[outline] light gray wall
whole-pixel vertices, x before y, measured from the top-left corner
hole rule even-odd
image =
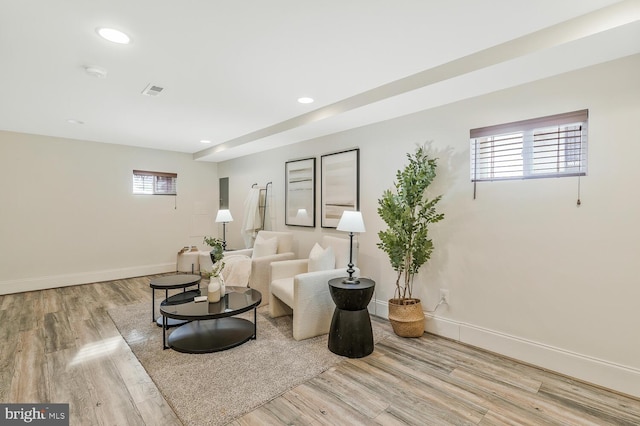
[[[640,396],[640,345],[637,306],[640,295],[635,258],[640,251],[640,228],[637,224],[640,207],[635,187],[640,175],[635,163],[640,151],[635,129],[640,115],[640,55],[448,105],[443,107],[219,164],[220,176],[230,176],[231,212],[241,218],[244,198],[252,182],[274,181],[276,229],[294,231],[299,257],[306,257],[312,245],[324,233],[338,231],[284,226],[284,165],[287,160],[316,156],[319,165],[320,155],[359,146],[361,153],[361,208],[368,231],[360,236],[360,269],[378,283],[370,310],[385,317],[388,299],[393,295],[394,274],[385,255],[376,247],[377,233],[384,225],[377,215],[377,201],[383,190],[391,187],[396,170],[405,165],[405,153],[413,150],[416,144],[431,140],[430,151],[441,160],[438,176],[431,193],[444,195],[440,207],[447,217],[431,229],[436,248],[432,258],[415,280],[426,310],[432,310],[438,301],[440,288],[450,289],[451,304],[428,316],[427,330],[638,396]],[[585,108],[589,108],[589,174],[580,180],[582,205],[577,208],[578,178],[568,178],[480,183],[477,200],[472,199],[473,187],[469,175],[469,129]],[[231,246],[240,244],[240,220],[231,223],[228,235]]]
[[[0,294],[128,277],[175,270],[177,251],[185,245],[202,245],[202,235],[217,232],[213,223],[218,204],[217,164],[195,162],[189,154],[7,132],[0,132],[0,174],[5,185],[0,206]],[[178,197],[132,195],[132,169],[173,172],[178,173]]]

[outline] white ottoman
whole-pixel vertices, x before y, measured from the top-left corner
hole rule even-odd
[[[177,259],[177,271],[180,272],[193,273],[197,273],[200,271],[199,260],[199,251],[190,251],[188,252],[179,253]]]

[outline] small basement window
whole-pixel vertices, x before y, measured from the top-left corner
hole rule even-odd
[[[471,154],[471,182],[573,176],[584,176],[587,172],[587,141],[588,109],[561,114],[470,130]]]
[[[177,195],[176,185],[177,183],[177,174],[173,173],[133,170],[133,194],[160,195]]]

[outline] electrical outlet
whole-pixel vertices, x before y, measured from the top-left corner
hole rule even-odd
[[[450,294],[449,289],[445,289],[441,288],[440,291],[440,300],[443,300],[444,298],[444,302],[447,304],[450,304]]]

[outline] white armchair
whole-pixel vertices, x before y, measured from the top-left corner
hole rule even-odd
[[[262,301],[261,306],[269,303],[270,265],[273,262],[295,259],[295,254],[293,251],[293,233],[289,232],[267,231],[259,231],[254,244],[253,248],[237,250],[225,252],[225,256],[238,255],[243,255],[251,257],[251,271],[249,279],[249,287],[258,290],[262,295]]]
[[[349,262],[349,240],[330,236],[323,236],[321,244],[322,250],[318,251],[316,247],[311,251],[309,259],[299,259],[275,262],[271,263],[271,283],[269,297],[269,312],[271,317],[277,317],[287,315],[293,315],[293,336],[295,340],[301,340],[328,333],[335,306],[330,294],[328,281],[334,278],[347,277],[346,269]],[[357,258],[357,247],[354,247],[353,257],[355,262]],[[356,277],[361,273],[358,268],[354,268]]]

